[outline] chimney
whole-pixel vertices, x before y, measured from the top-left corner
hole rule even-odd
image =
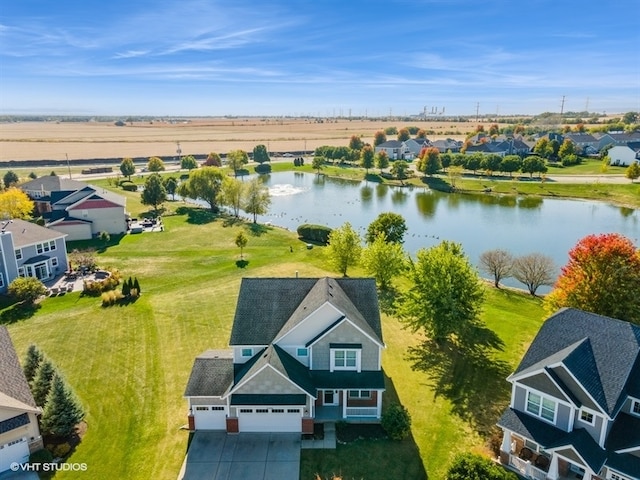
[[[295,276],[295,278],[299,278],[299,273],[296,269]]]

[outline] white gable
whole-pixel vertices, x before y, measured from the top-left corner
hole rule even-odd
[[[293,328],[282,336],[275,339],[274,343],[283,348],[290,346],[300,346],[305,344],[319,335],[331,326],[342,317],[345,315],[329,302],[326,302],[311,313]]]

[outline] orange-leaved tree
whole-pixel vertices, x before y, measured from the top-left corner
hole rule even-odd
[[[562,269],[553,291],[547,296],[545,303],[548,310],[553,311],[562,307],[572,307],[595,313],[640,324],[640,253],[631,240],[618,233],[589,235],[581,239],[569,253],[569,262]]]

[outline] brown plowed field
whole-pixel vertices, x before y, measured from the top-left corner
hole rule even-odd
[[[428,135],[428,139],[449,138],[463,139],[467,131],[475,130],[475,122],[464,123],[419,121],[407,122],[398,121],[348,120],[327,121],[320,123],[304,119],[214,119],[192,120],[184,123],[138,122],[119,127],[112,123],[90,122],[28,122],[0,124],[0,162],[15,160],[65,160],[67,155],[70,160],[105,158],[168,156],[176,155],[178,141],[183,155],[204,154],[213,151],[222,154],[234,149],[252,150],[257,144],[265,144],[270,152],[293,152],[305,150],[312,150],[321,145],[348,145],[351,135],[362,135],[364,141],[372,143],[375,132],[391,126],[397,127],[414,126],[436,132]]]

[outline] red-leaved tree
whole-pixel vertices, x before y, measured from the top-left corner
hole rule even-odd
[[[569,263],[563,267],[554,289],[546,298],[545,303],[550,312],[562,307],[572,307],[595,313],[640,324],[640,252],[629,239],[618,233],[608,234],[590,235],[580,240],[569,253]]]

